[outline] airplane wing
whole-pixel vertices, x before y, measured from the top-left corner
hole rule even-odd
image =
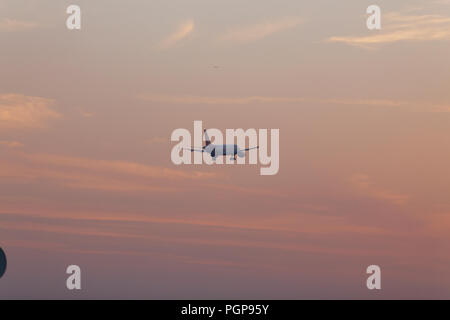
[[[187,148],[183,148],[184,150],[188,150],[192,152],[206,152],[202,149]]]
[[[254,149],[259,149],[259,146],[255,146],[257,147],[247,148],[240,151],[248,151]]]

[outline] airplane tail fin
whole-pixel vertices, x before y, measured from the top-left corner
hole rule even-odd
[[[205,143],[206,145],[204,146],[207,146],[211,144],[210,138],[209,137],[207,133],[207,131],[208,130],[204,129],[205,139]]]

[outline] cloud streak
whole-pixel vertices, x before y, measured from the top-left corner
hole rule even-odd
[[[179,170],[124,161],[102,160],[47,154],[28,154],[21,152],[12,153],[8,155],[13,159],[4,160],[0,159],[0,177],[5,180],[30,183],[46,181],[56,185],[71,188],[118,192],[173,192],[180,191],[178,187],[163,185],[161,181],[203,181],[217,177],[217,173],[199,172],[201,171],[187,172]]]
[[[372,49],[380,45],[408,41],[412,42],[423,41],[446,41],[450,40],[450,17],[439,15],[412,15],[408,16],[397,13],[384,14],[385,26],[380,32],[374,32],[370,35],[366,36],[334,36],[327,39],[328,42],[340,43],[370,49]]]
[[[133,162],[109,160],[101,160],[50,154],[28,154],[20,151],[15,152],[11,151],[4,159],[0,158],[0,178],[6,181],[25,183],[41,183],[46,182],[51,184],[68,188],[113,192],[132,193],[142,192],[146,193],[161,192],[167,193],[184,192],[194,184],[207,190],[215,189],[234,193],[252,195],[261,195],[273,197],[287,197],[283,193],[275,190],[259,188],[243,187],[228,183],[230,178],[225,175],[215,172],[193,171],[185,171],[166,167],[147,165]],[[217,183],[218,178],[222,183]]]
[[[389,202],[396,205],[402,205],[406,203],[409,199],[408,195],[394,193],[389,190],[382,189],[375,186],[372,180],[368,175],[362,174],[354,174],[350,179],[352,186],[357,190],[363,194],[372,198],[381,200]]]
[[[207,179],[216,177],[216,173],[209,173],[197,171],[191,173],[164,167],[153,166],[132,162],[108,160],[100,160],[74,157],[57,155],[41,154],[24,155],[24,156],[35,163],[37,163],[62,167],[68,167],[88,170],[98,172],[110,172],[146,178],[186,179],[192,180],[201,179]]]
[[[180,25],[178,29],[173,33],[166,37],[158,46],[158,48],[162,49],[166,49],[170,48],[174,46],[179,42],[189,36],[194,30],[194,21],[192,20],[188,20]]]
[[[260,23],[251,25],[243,26],[231,29],[219,37],[219,42],[226,43],[247,43],[254,42],[260,40],[277,33],[287,30],[291,29],[299,25],[302,21],[302,19],[298,17],[286,17],[279,19]]]
[[[270,226],[256,227],[249,223],[249,225],[230,224],[218,222],[205,222],[146,217],[142,219],[129,219],[124,217],[119,219],[110,218],[104,219],[73,217],[64,219],[22,214],[19,216],[30,218],[27,222],[12,220],[10,214],[4,214],[0,212],[1,229],[9,230],[46,233],[54,233],[86,237],[107,238],[146,241],[163,244],[180,244],[184,246],[207,247],[257,248],[299,252],[313,252],[325,254],[359,254],[366,255],[365,251],[357,248],[328,248],[318,243],[303,243],[299,241],[292,241],[292,237],[303,234],[316,235],[314,231],[307,228],[298,231],[274,228]],[[381,229],[355,226],[355,230],[349,231],[353,234],[396,236]],[[330,232],[339,234],[348,232],[349,228],[342,228],[334,223],[333,218],[323,231],[329,234]],[[196,232],[186,235],[178,232],[180,226]],[[153,225],[158,225],[159,232],[148,233],[149,228]],[[132,234],[127,228],[120,227],[125,224],[134,226]],[[209,232],[215,232],[214,240],[208,237]],[[320,219],[322,224],[329,222],[325,219]],[[247,231],[252,231],[252,236],[248,235]],[[370,234],[366,233],[365,230],[371,230]],[[68,221],[77,223],[67,224]],[[232,233],[235,238],[229,237]]]
[[[20,20],[5,18],[0,21],[0,32],[12,32],[29,30],[38,27],[38,24],[34,22]]]
[[[28,96],[18,94],[2,94],[0,97],[0,129],[19,129],[40,128],[45,127],[48,121],[59,118],[62,116],[51,108],[54,103],[53,100],[40,97]]]
[[[139,94],[136,99],[151,102],[158,103],[182,105],[220,105],[237,106],[257,104],[271,104],[275,103],[282,104],[315,103],[331,105],[355,105],[379,107],[405,108],[410,110],[424,112],[450,112],[450,106],[443,104],[438,104],[434,105],[415,103],[408,101],[385,99],[380,99],[334,98],[318,98],[270,96],[254,96],[234,97],[183,95],[184,96],[171,95],[149,94]]]
[[[0,146],[5,146],[11,148],[17,148],[25,146],[20,142],[16,141],[0,141]]]

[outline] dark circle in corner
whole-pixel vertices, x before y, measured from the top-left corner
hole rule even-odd
[[[6,270],[7,266],[7,261],[6,256],[2,248],[0,248],[0,279],[3,276]]]

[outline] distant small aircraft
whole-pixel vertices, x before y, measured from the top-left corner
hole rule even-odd
[[[236,156],[239,156],[241,158],[245,156],[245,152],[254,149],[259,149],[259,146],[254,147],[250,148],[240,149],[238,145],[234,144],[228,144],[218,145],[212,144],[208,135],[206,129],[204,129],[205,139],[205,146],[202,147],[202,149],[190,148],[184,148],[193,152],[204,152],[209,153],[214,161],[215,161],[218,156],[222,156],[231,155],[230,160],[236,160]]]

